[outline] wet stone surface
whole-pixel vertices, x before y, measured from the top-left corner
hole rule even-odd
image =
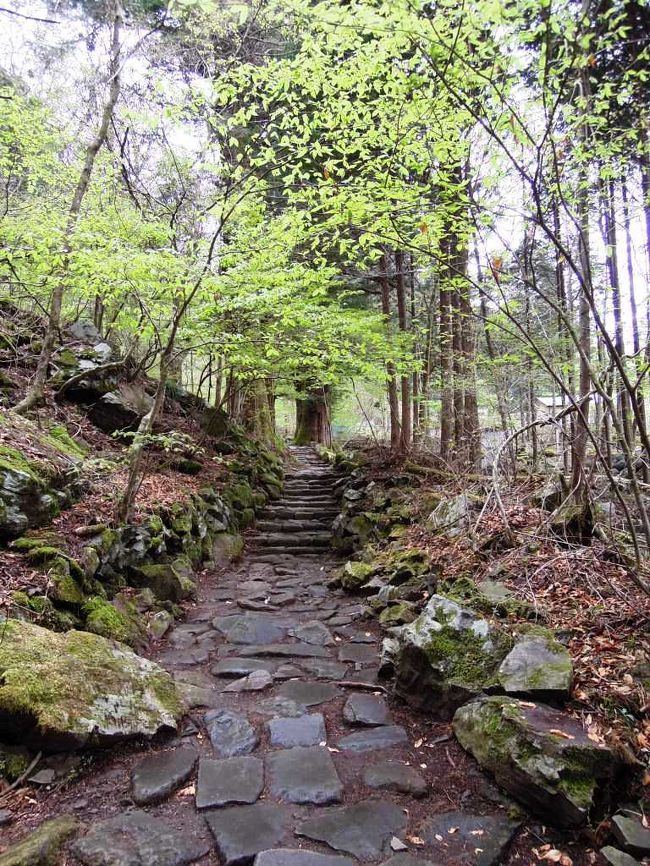
[[[327,748],[316,747],[295,747],[270,754],[267,758],[268,785],[271,793],[280,799],[294,803],[310,803],[319,805],[341,801],[343,789],[331,756]]]
[[[268,723],[271,745],[281,747],[310,746],[320,744],[326,740],[326,731],[324,717],[319,713],[314,713],[291,718],[275,718]]]

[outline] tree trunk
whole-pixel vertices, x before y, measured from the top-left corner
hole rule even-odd
[[[391,448],[399,451],[401,436],[396,379],[394,366],[392,362],[388,362],[386,366],[387,372],[387,389],[390,417],[390,434]],[[381,294],[382,310],[385,320],[385,326],[389,336],[391,330],[390,313],[390,286],[387,267],[387,257],[385,253],[381,256],[380,264]]]
[[[63,238],[62,259],[51,298],[47,326],[35,374],[25,397],[14,407],[14,411],[21,414],[42,403],[51,358],[60,329],[62,309],[72,249],[73,236],[78,220],[83,200],[87,192],[97,155],[107,138],[108,130],[119,95],[120,87],[120,77],[121,29],[123,22],[123,11],[120,0],[114,0],[113,22],[110,60],[109,65],[109,93],[95,137],[86,149],[83,166],[79,176],[69,211]]]
[[[440,415],[440,456],[445,461],[449,461],[452,451],[454,422],[454,380],[453,357],[453,305],[452,288],[450,284],[452,239],[446,236],[442,243],[443,274],[440,283],[439,301],[440,307],[439,339],[440,355],[441,404]]]
[[[412,443],[412,417],[411,394],[411,382],[409,374],[401,375],[401,420],[400,441],[399,445],[400,451],[408,451]],[[404,334],[409,330],[406,306],[406,297],[404,273],[404,254],[400,251],[396,251],[395,256],[396,280],[396,290],[399,328]]]
[[[331,445],[331,430],[329,404],[330,390],[327,385],[320,388],[307,391],[306,396],[296,399],[296,428],[294,439],[295,445],[305,445],[313,443]]]

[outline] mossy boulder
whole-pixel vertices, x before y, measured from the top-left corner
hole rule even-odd
[[[54,434],[38,427],[28,419],[7,412],[2,418],[3,442],[0,446],[0,541],[8,541],[21,535],[30,528],[50,522],[59,512],[61,505],[70,502],[77,494],[83,454],[62,429],[55,428]]]
[[[546,822],[559,827],[577,826],[587,821],[597,793],[610,785],[620,769],[620,761],[610,749],[591,740],[579,721],[556,709],[503,696],[481,697],[457,710],[453,722],[453,730],[461,745],[474,756],[482,767],[492,773],[500,786]]]
[[[527,695],[544,700],[561,701],[569,699],[573,677],[573,664],[569,653],[554,637],[551,632],[538,628],[529,633],[521,635],[513,648],[500,665],[498,673],[499,684],[507,694],[518,695]]]
[[[0,866],[55,866],[60,862],[59,857],[63,844],[81,828],[81,822],[74,815],[63,815],[44,823],[35,831],[0,855]]]
[[[470,524],[472,504],[470,497],[466,494],[460,494],[439,503],[430,514],[426,521],[426,526],[429,531],[454,536],[459,535],[468,529]]]
[[[380,614],[378,619],[381,626],[388,628],[413,622],[417,616],[414,606],[408,602],[403,601],[396,604],[391,604],[384,609]]]
[[[241,536],[237,534],[222,532],[224,533],[218,533],[210,540],[210,559],[216,565],[225,565],[241,556],[243,549],[243,540]]]
[[[146,564],[131,568],[131,582],[138,587],[149,587],[158,599],[176,603],[182,600],[186,595],[180,575],[171,563],[160,563],[156,564]]]
[[[145,645],[145,630],[134,604],[121,595],[112,601],[96,596],[87,599],[83,605],[82,610],[85,620],[85,629],[90,632],[125,643],[134,647],[140,647]]]
[[[366,583],[375,570],[373,565],[364,562],[352,561],[347,561],[339,573],[338,580],[343,588],[349,591],[357,590]]]
[[[396,660],[396,692],[412,706],[431,712],[440,718],[451,718],[457,708],[487,688],[498,686],[498,668],[512,644],[506,635],[493,630],[488,622],[474,612],[443,596],[433,595],[416,621],[402,628],[399,637],[400,646]]]
[[[119,741],[143,736],[151,736],[164,729],[175,729],[181,709],[173,679],[156,664],[135,654],[123,644],[87,632],[69,631],[60,635],[34,624],[11,619],[2,623],[3,638],[0,645],[0,726],[6,739],[48,751],[75,749],[88,745],[106,745]]]

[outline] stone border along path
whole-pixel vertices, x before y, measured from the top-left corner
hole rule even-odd
[[[442,759],[422,749],[422,736],[435,739],[435,724],[398,704],[391,706],[377,678],[381,634],[365,620],[363,603],[328,587],[328,575],[338,564],[329,546],[329,528],[337,510],[336,473],[308,448],[294,447],[282,499],[266,508],[244,561],[216,581],[210,598],[193,608],[186,622],[176,626],[158,659],[175,677],[191,710],[179,737],[137,761],[131,770],[130,794],[117,800],[124,811],[115,813],[117,791],[98,817],[70,847],[76,862],[91,866],[176,866],[192,862],[239,866],[350,866],[357,863],[381,863],[389,866],[438,866],[445,863],[487,866],[500,861],[520,823],[508,817],[507,805],[446,734],[438,738]],[[477,813],[462,809],[469,799]]]

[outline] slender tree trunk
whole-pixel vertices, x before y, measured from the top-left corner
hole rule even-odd
[[[62,257],[51,299],[46,330],[35,374],[25,397],[14,407],[14,411],[23,414],[43,401],[51,357],[60,330],[62,310],[71,257],[74,231],[78,221],[82,203],[88,189],[96,158],[107,137],[109,126],[120,92],[120,76],[121,30],[123,22],[123,10],[120,0],[114,0],[113,22],[109,71],[109,93],[103,108],[101,120],[95,136],[86,149],[83,166],[79,176],[69,211],[63,236]]]
[[[394,366],[391,362],[387,362],[387,389],[390,417],[390,434],[391,448],[399,451],[401,436],[396,379]],[[389,334],[391,326],[390,321],[390,285],[388,271],[387,255],[383,253],[380,261],[382,314],[384,315],[386,328]]]
[[[401,414],[400,451],[407,451],[412,443],[412,416],[411,393],[411,382],[409,374],[401,375]],[[409,330],[406,303],[406,295],[404,273],[404,265],[405,259],[402,251],[396,251],[395,256],[397,305],[399,327],[401,332],[405,333]]]
[[[452,242],[451,238],[447,237],[442,241],[443,274],[440,284],[440,307],[439,330],[441,397],[440,422],[440,455],[443,460],[449,462],[452,452],[454,424],[454,377],[453,354],[453,296],[452,285],[450,281],[451,270]]]

